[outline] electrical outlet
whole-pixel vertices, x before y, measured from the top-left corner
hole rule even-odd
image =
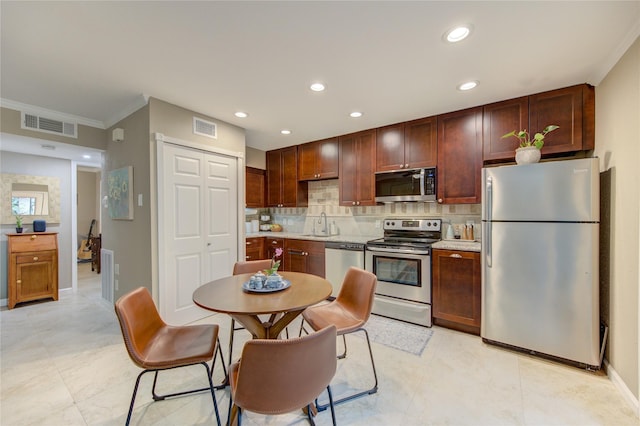
[[[119,275],[119,264],[115,264],[114,267],[114,273],[117,275]]]
[[[116,291],[119,290],[119,280],[116,279],[115,282],[115,289]]]

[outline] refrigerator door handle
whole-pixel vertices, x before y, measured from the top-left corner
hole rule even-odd
[[[486,177],[486,198],[485,203],[486,209],[485,213],[486,221],[486,235],[483,235],[483,240],[484,238],[486,242],[485,248],[486,264],[487,268],[492,266],[492,238],[492,194],[493,180],[491,176]]]

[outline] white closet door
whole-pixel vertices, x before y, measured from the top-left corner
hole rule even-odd
[[[162,188],[158,188],[162,195],[159,208],[162,212],[159,232],[163,232],[160,256],[160,304],[163,317],[170,324],[183,324],[203,318],[211,313],[196,306],[192,300],[193,291],[206,282],[230,274],[238,253],[237,240],[237,159],[230,157],[208,153],[188,148],[165,144],[163,152]]]

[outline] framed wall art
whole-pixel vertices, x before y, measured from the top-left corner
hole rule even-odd
[[[108,200],[108,209],[110,218],[118,220],[133,220],[133,166],[128,166],[108,172],[107,180]]]

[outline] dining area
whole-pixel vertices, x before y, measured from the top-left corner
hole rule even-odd
[[[154,402],[187,397],[193,394],[210,394],[212,424],[242,425],[247,415],[254,421],[256,415],[273,416],[298,414],[305,417],[309,424],[340,424],[335,406],[378,392],[378,379],[366,324],[371,314],[376,283],[376,276],[362,269],[352,268],[346,273],[340,293],[335,299],[329,298],[333,290],[330,282],[316,275],[296,272],[280,272],[276,283],[267,283],[263,271],[268,272],[272,260],[238,262],[234,265],[233,274],[201,285],[193,293],[193,303],[213,314],[214,322],[206,324],[168,325],[160,317],[148,290],[142,287],[124,295],[114,305],[129,358],[142,370],[136,379],[125,424],[138,424],[134,409],[141,379],[146,373],[153,372],[152,398]],[[347,357],[348,344],[345,335],[361,332],[367,343],[370,373],[359,367],[348,373],[368,377],[353,386],[342,384],[339,394],[334,398],[331,385],[338,370],[338,364]],[[156,390],[168,371],[203,364],[208,384],[190,390],[178,389],[159,396]],[[224,349],[220,338],[227,322],[229,335],[228,343]],[[224,407],[218,400],[227,400]]]

